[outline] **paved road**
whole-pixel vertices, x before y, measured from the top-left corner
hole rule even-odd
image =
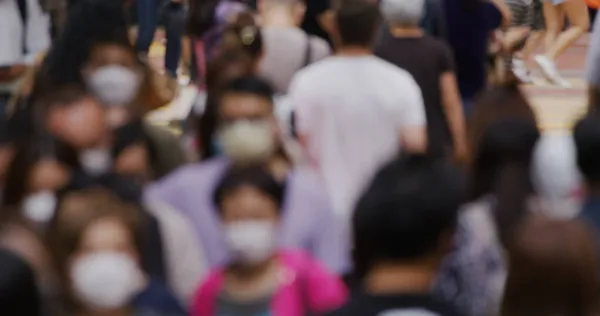
[[[577,44],[570,48],[558,61],[558,66],[562,75],[572,83],[573,87],[569,89],[564,89],[555,87],[542,80],[533,85],[529,85],[524,87],[538,118],[541,127],[546,130],[567,129],[585,112],[587,100],[587,89],[584,79],[584,71],[588,45],[588,36],[579,40]]]

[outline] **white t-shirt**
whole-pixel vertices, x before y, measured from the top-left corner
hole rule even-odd
[[[296,113],[297,127],[300,134],[307,137],[307,150],[312,159],[316,160],[319,170],[331,197],[335,211],[345,219],[349,218],[356,202],[365,187],[380,167],[397,155],[400,149],[400,136],[402,128],[411,127],[423,127],[426,123],[425,111],[420,89],[410,74],[394,65],[374,56],[332,56],[303,69],[293,79],[289,94],[292,106]]]

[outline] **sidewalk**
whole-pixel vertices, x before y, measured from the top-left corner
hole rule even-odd
[[[557,130],[570,129],[575,121],[585,113],[587,104],[587,87],[584,80],[585,76],[585,65],[588,48],[588,36],[586,35],[577,42],[577,44],[567,50],[563,56],[558,60],[558,67],[561,74],[574,86],[569,89],[557,88],[547,83],[542,77],[534,63],[530,65],[534,72],[541,80],[534,85],[528,85],[523,87],[526,92],[536,113],[541,128],[545,130]]]

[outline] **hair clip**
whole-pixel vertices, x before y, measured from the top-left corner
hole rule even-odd
[[[243,45],[251,45],[255,40],[256,35],[257,31],[257,28],[253,26],[247,26],[243,28],[242,29],[240,33],[240,38]]]

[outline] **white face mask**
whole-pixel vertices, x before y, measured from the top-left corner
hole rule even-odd
[[[82,167],[86,173],[93,176],[97,176],[105,174],[109,172],[112,167],[113,161],[110,151],[104,148],[97,148],[95,149],[89,149],[82,151],[79,155],[79,161]]]
[[[276,142],[272,127],[268,120],[256,121],[247,121],[239,121],[225,127],[219,131],[218,137],[220,148],[226,156],[239,163],[249,163],[258,162],[266,159],[272,155],[276,148]]]
[[[89,75],[86,79],[87,84],[90,89],[105,105],[112,106],[121,106],[128,105],[138,94],[142,79],[139,73],[124,66],[116,65],[110,65],[99,68]]]
[[[225,235],[228,246],[234,257],[236,259],[243,263],[252,264],[260,263],[266,260],[272,256],[276,247],[276,237],[277,233],[275,225],[268,221],[263,221],[258,220],[254,221],[239,221],[225,225]]]
[[[23,215],[28,219],[34,222],[42,223],[47,222],[54,216],[55,208],[57,203],[57,199],[55,195],[52,191],[42,191],[37,193],[28,195],[24,200],[22,207]]]
[[[143,274],[134,260],[128,255],[116,252],[97,252],[80,258],[75,261],[71,268],[70,275],[72,286],[74,293],[81,302],[93,308],[100,309],[112,309],[126,306],[132,299],[137,294],[142,290],[145,285],[145,279]]]

